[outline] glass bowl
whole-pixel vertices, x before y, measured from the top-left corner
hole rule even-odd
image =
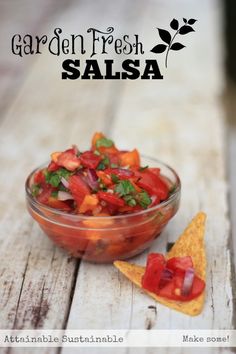
[[[72,256],[89,261],[100,263],[107,263],[132,257],[144,251],[159,236],[163,229],[169,221],[176,213],[179,207],[181,187],[180,179],[174,170],[167,165],[153,158],[142,156],[141,162],[143,166],[157,167],[161,169],[161,174],[168,182],[172,190],[168,199],[151,208],[130,214],[103,217],[99,216],[74,215],[51,208],[37,201],[32,195],[30,188],[34,174],[47,165],[41,166],[33,171],[28,177],[25,183],[27,208],[32,217],[36,220],[41,228],[45,233],[54,243],[68,251]]]

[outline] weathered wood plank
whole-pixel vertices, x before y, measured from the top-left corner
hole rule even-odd
[[[13,1],[2,0],[0,3],[0,22],[1,26],[0,37],[1,48],[0,65],[0,75],[1,79],[0,92],[0,122],[4,117],[4,113],[8,108],[14,98],[17,94],[19,89],[24,81],[31,66],[38,57],[28,55],[24,59],[14,56],[11,51],[11,39],[14,34],[18,33],[23,35],[29,33],[33,35],[39,34],[44,31],[45,28],[52,18],[56,14],[58,10],[63,11],[64,5],[68,6],[74,2],[74,0],[42,0],[40,3],[40,7],[37,6],[29,0],[21,0],[20,4]],[[30,16],[25,15],[30,13]]]
[[[196,212],[202,208],[208,215],[206,239],[208,263],[207,296],[203,313],[195,318],[190,318],[155,303],[121,276],[112,266],[104,265],[100,266],[82,263],[78,277],[67,328],[133,328],[161,329],[176,328],[232,328],[233,301],[230,250],[228,249],[229,227],[224,149],[225,127],[223,108],[219,98],[223,88],[222,48],[217,36],[221,37],[221,23],[219,2],[207,0],[201,6],[194,0],[186,2],[182,1],[175,5],[164,1],[152,2],[145,2],[145,17],[142,33],[150,49],[157,39],[157,34],[150,31],[158,25],[165,28],[173,17],[180,18],[184,16],[197,18],[199,23],[193,36],[185,39],[186,51],[171,57],[163,82],[126,82],[124,88],[112,128],[112,137],[124,148],[139,147],[143,153],[155,156],[167,162],[178,170],[183,184],[182,203],[179,213],[166,229],[160,239],[156,241],[151,250],[165,252],[168,242],[173,242]],[[146,255],[144,254],[132,260],[143,265]],[[156,306],[158,315],[154,315],[148,306]],[[143,350],[142,353],[154,353],[156,350]],[[186,352],[177,348],[176,353]],[[218,351],[214,347],[214,353]],[[137,26],[138,21],[133,24]],[[212,47],[208,48],[210,42]],[[198,53],[208,53],[203,55]]]
[[[48,153],[53,150],[63,149],[69,144],[77,142],[82,148],[87,148],[89,140],[94,130],[105,130],[113,113],[114,94],[119,90],[119,83],[109,81],[99,82],[63,82],[60,77],[62,59],[45,54],[40,57],[31,69],[23,87],[4,118],[0,130],[2,141],[0,157],[3,169],[0,179],[1,185],[6,187],[0,198],[2,224],[0,238],[1,245],[0,288],[0,323],[2,328],[63,328],[66,323],[75,277],[77,272],[78,262],[56,247],[46,238],[37,225],[33,223],[25,209],[24,190],[18,186],[23,186],[27,174],[33,168],[47,159]],[[106,17],[112,9],[112,3],[107,9],[107,13],[102,12],[104,1],[98,1],[95,6],[84,1],[55,18],[49,29],[45,27],[44,32],[51,31],[66,17],[68,25],[65,30],[77,32],[79,22],[82,30],[88,27],[88,20],[92,7],[96,18],[96,24],[102,27]],[[124,0],[111,17],[116,24],[116,17],[121,18],[125,7]],[[45,353],[57,353],[57,348],[45,349]],[[12,349],[11,353],[23,353],[26,349]],[[9,200],[14,200],[14,204],[9,204]],[[11,222],[14,214],[14,223]]]

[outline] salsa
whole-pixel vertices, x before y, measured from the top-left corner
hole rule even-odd
[[[162,297],[177,301],[189,301],[199,296],[203,291],[205,287],[205,283],[195,272],[191,256],[178,257],[174,257],[167,260],[165,258],[162,254],[156,253],[152,253],[148,255],[146,269],[142,279],[142,287],[147,290],[152,292]]]
[[[37,201],[47,206],[72,214],[79,214],[95,216],[110,216],[127,214],[140,211],[154,206],[167,199],[171,193],[171,187],[167,180],[161,173],[160,169],[148,166],[141,166],[139,153],[137,149],[130,151],[119,150],[111,139],[109,139],[102,133],[97,132],[93,136],[90,150],[86,151],[81,151],[74,145],[69,149],[62,152],[52,152],[50,162],[47,167],[37,171],[34,175],[31,190],[32,194]]]

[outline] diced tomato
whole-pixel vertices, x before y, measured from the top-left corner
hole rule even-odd
[[[85,213],[85,212],[94,210],[97,205],[98,205],[99,201],[97,195],[93,194],[86,194],[84,198],[81,205],[80,204],[79,211],[81,213]]]
[[[159,284],[161,279],[162,273],[165,267],[165,259],[163,255],[156,253],[157,254],[152,253],[148,255],[146,270],[142,279],[142,286],[146,289],[153,292],[157,292],[159,288]]]
[[[80,162],[81,160],[82,165],[88,168],[96,169],[101,160],[101,156],[96,155],[91,151],[87,151],[83,153],[79,156]]]
[[[174,271],[177,269],[184,271],[185,271],[189,268],[193,268],[193,264],[192,259],[190,256],[187,256],[183,257],[175,257],[171,258],[167,261],[166,266],[167,268],[172,270]]]
[[[102,171],[103,170],[99,170],[97,171],[96,172],[97,176],[99,177],[102,182],[103,183],[107,186],[109,186],[113,184],[112,180],[110,175],[106,173],[106,170]]]
[[[48,168],[48,171],[53,172],[59,169],[60,167],[56,162],[52,161],[49,163],[47,170]]]
[[[107,154],[110,161],[110,165],[111,164],[119,166],[119,152],[115,151],[114,153],[109,153]]]
[[[118,195],[106,192],[99,191],[98,193],[97,193],[100,200],[103,200],[111,204],[118,206],[124,206],[125,204],[124,200],[118,196]]]
[[[134,178],[132,178],[129,180],[130,182],[138,193],[142,191],[142,190],[136,183],[135,181],[134,183]]]
[[[151,195],[153,195],[153,194],[158,196],[160,200],[165,200],[168,196],[169,191],[167,186],[165,182],[162,180],[155,174],[147,169],[148,170],[140,171],[136,171],[135,174],[138,179],[136,183],[139,186],[144,189]]]
[[[100,152],[100,153],[108,156],[109,157],[118,153],[119,151],[115,146],[114,144],[113,146],[109,147],[100,146],[100,147],[96,149]]]
[[[184,277],[184,273],[177,273],[179,274],[175,275],[173,281],[169,282],[166,286],[159,290],[158,295],[172,300],[181,301],[189,301],[199,296],[203,291],[205,287],[205,282],[197,276],[195,274],[191,291],[188,295],[185,296],[181,295],[182,286]]]
[[[142,279],[142,284],[143,288],[149,291],[153,292],[159,296],[178,301],[189,301],[195,298],[201,294],[205,287],[205,282],[201,279],[195,274],[193,280],[192,288],[188,295],[183,295],[182,292],[186,269],[193,268],[192,258],[188,256],[182,257],[174,257],[170,259],[166,262],[164,257],[160,254],[156,253],[151,253],[148,257],[147,262],[146,269]],[[172,272],[169,275],[168,272]]]
[[[71,208],[66,202],[58,200],[58,199],[51,196],[48,198],[47,205],[53,208],[58,209],[65,211],[70,211],[71,209]]]
[[[43,171],[44,170],[41,170],[37,171],[34,175],[34,183],[37,184],[41,184],[45,183],[45,177]]]
[[[120,165],[123,166],[136,167],[140,167],[140,157],[139,153],[137,149],[134,149],[133,151],[122,153],[119,154]]]
[[[47,204],[48,201],[50,196],[51,196],[52,190],[53,192],[53,187],[51,185],[47,184],[45,184],[41,192],[37,197],[37,199],[40,203],[45,204]]]
[[[83,180],[79,175],[73,175],[68,178],[69,187],[70,192],[71,190],[72,195],[76,201],[77,205],[80,206],[83,201],[85,196],[90,194],[90,190],[86,183]]]
[[[158,168],[148,167],[148,170],[154,174],[159,177],[160,175],[160,168]]]
[[[73,149],[70,149],[62,153],[61,154],[58,158],[57,163],[58,165],[63,167],[70,171],[73,171],[79,167],[81,163],[78,157],[74,154]]]

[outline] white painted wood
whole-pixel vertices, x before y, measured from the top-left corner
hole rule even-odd
[[[232,328],[233,305],[231,275],[231,261],[228,247],[229,227],[224,149],[225,127],[223,107],[219,99],[224,83],[222,62],[221,33],[221,10],[219,2],[210,0],[200,4],[192,0],[167,3],[163,1],[152,1],[146,2],[142,33],[151,49],[158,37],[156,32],[152,33],[151,28],[158,26],[166,28],[173,17],[179,18],[183,16],[197,18],[196,33],[185,38],[186,50],[178,53],[171,53],[168,70],[162,69],[165,75],[163,82],[145,81],[125,82],[111,132],[113,137],[119,146],[126,148],[138,147],[143,153],[160,158],[175,167],[180,175],[183,184],[182,201],[179,213],[168,226],[160,238],[153,244],[152,251],[165,252],[167,243],[175,240],[198,210],[203,210],[208,214],[206,237],[206,243],[208,263],[207,292],[205,308],[200,316],[191,318],[157,304],[120,275],[112,266],[100,266],[83,263],[80,268],[68,323],[68,328],[127,328],[138,329],[150,327],[157,329],[186,328]],[[146,253],[131,260],[144,265]],[[148,308],[149,304],[157,307],[157,317]],[[157,351],[142,349],[141,353],[154,353]],[[191,352],[178,348],[175,353]],[[158,352],[168,353],[168,349],[158,350]],[[214,351],[208,348],[207,354]],[[129,353],[138,352],[130,349]],[[134,26],[138,24],[134,20]]]

